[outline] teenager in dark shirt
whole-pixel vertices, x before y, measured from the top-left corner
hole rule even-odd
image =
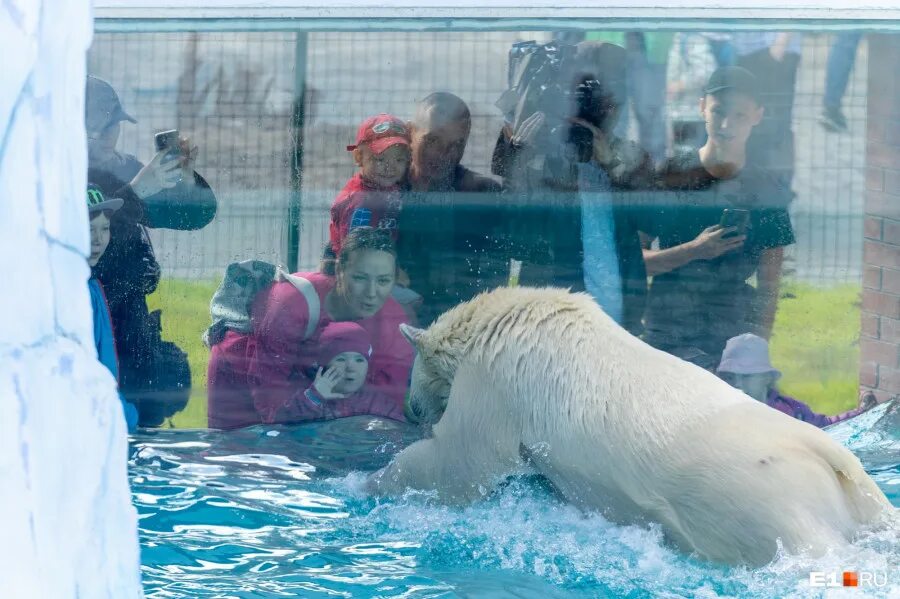
[[[761,121],[763,110],[757,97],[755,76],[740,67],[727,67],[717,70],[709,80],[699,105],[706,124],[708,140],[702,148],[677,155],[663,165],[659,181],[661,188],[674,193],[662,195],[654,218],[644,224],[644,257],[648,275],[653,277],[644,319],[646,342],[706,368],[716,367],[727,339],[750,330],[769,338],[776,308],[784,248],[795,241],[787,209],[791,194],[773,176],[746,162],[746,143],[754,127]],[[745,230],[719,226],[725,209],[748,211]],[[748,284],[755,275],[756,287]],[[650,245],[655,238],[658,250]]]

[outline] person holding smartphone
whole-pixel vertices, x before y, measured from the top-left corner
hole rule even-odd
[[[123,216],[129,216],[147,227],[186,230],[195,230],[205,227],[215,215],[217,204],[215,196],[206,180],[192,169],[199,150],[188,137],[178,135],[178,131],[167,131],[165,136],[155,136],[164,140],[165,146],[155,148],[155,154],[146,165],[132,155],[120,152],[117,147],[122,122],[138,122],[123,109],[117,93],[107,81],[88,75],[86,84],[85,123],[88,139],[89,168],[104,172],[112,179],[123,183],[120,189],[103,190],[108,196],[126,199]],[[147,139],[147,145],[158,143],[156,139]]]
[[[710,76],[698,106],[705,123],[708,139],[702,147],[674,155],[662,167],[657,181],[662,194],[652,217],[642,224],[643,255],[648,275],[653,277],[644,318],[645,340],[656,347],[711,370],[717,365],[728,339],[750,330],[767,339],[771,335],[780,281],[784,247],[794,242],[794,235],[787,209],[792,194],[774,176],[747,160],[747,140],[763,116],[755,76],[741,67],[721,67]]]
[[[155,147],[155,153],[147,164],[116,149],[122,122],[137,122],[124,108],[110,83],[89,75],[86,82],[85,125],[88,139],[89,182],[97,186],[106,197],[123,199],[123,206],[110,219],[111,238],[108,249],[92,268],[92,273],[103,285],[109,306],[120,363],[120,388],[124,396],[138,406],[140,426],[160,425],[165,418],[184,407],[189,395],[190,379],[186,355],[173,344],[162,340],[160,334],[160,313],[149,313],[145,297],[156,289],[161,272],[147,230],[152,227],[194,231],[207,225],[216,214],[216,198],[208,183],[193,168],[198,149],[174,130],[146,141],[148,147]]]

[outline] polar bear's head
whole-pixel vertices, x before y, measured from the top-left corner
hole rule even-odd
[[[518,345],[504,342],[510,335],[517,334],[511,330],[518,326],[518,315],[523,312],[523,307],[532,306],[531,296],[547,292],[524,288],[501,288],[485,292],[444,312],[425,331],[406,324],[399,325],[401,332],[417,351],[412,371],[408,407],[414,418],[425,424],[433,424],[440,420],[446,408],[454,379],[461,364],[475,360],[484,360],[487,368],[495,357],[505,348]],[[566,290],[558,290],[565,296],[570,296]]]
[[[420,424],[430,425],[439,421],[447,405],[453,378],[455,374],[457,361],[451,349],[436,342],[435,335],[429,330],[419,329],[406,324],[401,324],[400,329],[405,338],[415,347],[416,353],[411,375],[408,409]]]

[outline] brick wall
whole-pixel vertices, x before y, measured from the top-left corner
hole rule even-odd
[[[863,296],[862,302],[860,388],[873,390],[880,402],[900,393],[900,78],[896,70],[900,60],[900,35],[876,34],[869,37],[868,89],[866,161],[867,166],[864,238]]]

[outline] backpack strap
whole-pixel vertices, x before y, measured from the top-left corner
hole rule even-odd
[[[319,324],[321,308],[319,296],[313,285],[308,279],[290,274],[285,271],[282,266],[278,266],[276,276],[277,280],[283,280],[289,282],[301,293],[307,302],[309,314],[307,325],[303,340],[309,339]]]

